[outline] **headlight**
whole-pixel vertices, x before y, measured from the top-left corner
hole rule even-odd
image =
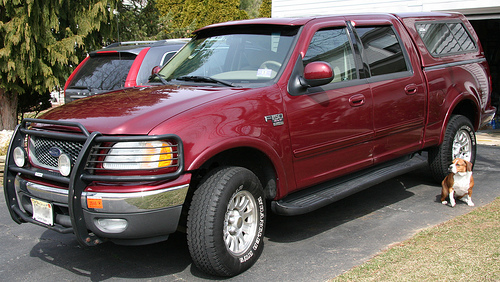
[[[174,157],[172,145],[170,143],[163,141],[143,141],[139,142],[122,142],[114,144],[105,158],[103,164],[103,168],[113,170],[127,170],[150,169],[156,169],[171,166],[173,162]]]

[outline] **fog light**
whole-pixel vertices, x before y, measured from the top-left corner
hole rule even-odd
[[[68,155],[64,154],[61,154],[58,159],[58,168],[60,173],[64,176],[68,176],[71,172],[71,161]]]
[[[19,147],[16,147],[13,152],[13,156],[15,164],[19,167],[23,167],[26,163],[26,154],[23,148]]]
[[[104,218],[94,219],[95,224],[98,228],[100,230],[103,232],[110,233],[118,233],[122,232],[127,228],[128,224],[128,222],[124,219],[116,219]]]

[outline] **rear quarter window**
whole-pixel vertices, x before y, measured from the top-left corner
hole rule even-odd
[[[477,49],[477,45],[465,27],[462,22],[458,22],[424,22],[416,24],[416,28],[428,51],[434,57],[439,57],[452,55],[476,51]]]

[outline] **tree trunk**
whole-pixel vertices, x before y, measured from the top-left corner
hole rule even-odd
[[[0,130],[13,130],[17,124],[17,113],[18,97],[17,93],[10,92],[6,92],[4,89],[0,88]]]

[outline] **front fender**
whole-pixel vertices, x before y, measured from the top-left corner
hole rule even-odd
[[[274,167],[278,181],[278,194],[285,193],[290,186],[294,187],[295,183],[293,176],[293,163],[289,139],[289,134],[282,101],[281,89],[275,85],[256,89],[246,89],[234,95],[225,96],[203,104],[184,112],[180,113],[156,126],[149,134],[154,135],[169,133],[175,134],[181,138],[184,145],[184,158],[186,170],[190,171],[198,169],[215,156],[236,148],[252,148],[259,151],[268,158]]]

